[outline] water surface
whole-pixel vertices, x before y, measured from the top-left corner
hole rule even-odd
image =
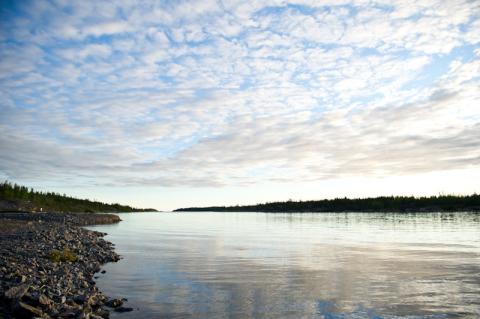
[[[123,258],[120,262],[105,265],[106,273],[100,275],[97,281],[100,289],[108,296],[128,298],[128,306],[138,308],[134,313],[112,314],[114,318],[388,318],[480,318],[480,215],[472,213],[389,214],[333,213],[310,214],[234,213],[148,213],[122,214],[123,223],[91,227],[108,233],[107,240],[112,241]]]

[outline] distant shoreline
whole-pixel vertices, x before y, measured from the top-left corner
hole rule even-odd
[[[153,208],[136,208],[128,205],[112,204],[85,199],[81,199],[53,192],[42,192],[6,181],[0,184],[0,212],[5,211],[49,212],[70,213],[106,213],[132,212],[155,211]]]
[[[270,212],[274,213],[293,212],[302,213],[355,212],[376,213],[374,212],[385,213],[389,212],[396,213],[435,212],[480,212],[480,195],[474,194],[473,195],[461,196],[448,195],[424,197],[402,196],[398,196],[367,198],[354,198],[356,199],[342,198],[305,201],[295,201],[275,202],[252,205],[222,206],[198,207],[192,207],[175,209],[174,212],[204,211],[221,212]]]

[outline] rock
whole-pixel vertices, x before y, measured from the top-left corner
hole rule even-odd
[[[90,296],[87,300],[87,305],[94,307],[96,307],[100,305],[99,298],[95,295]]]
[[[46,306],[50,305],[53,301],[46,296],[47,295],[42,294],[40,295],[38,300],[40,304]]]
[[[108,300],[105,304],[107,306],[112,308],[116,308],[121,306],[123,305],[123,301],[120,299],[110,299],[112,300]]]
[[[27,284],[24,284],[14,287],[11,288],[5,292],[5,297],[9,299],[19,299],[23,297],[26,293],[28,290],[30,286]]]
[[[60,317],[63,318],[75,318],[77,317],[77,313],[76,312],[71,310],[66,310],[68,311],[65,311],[59,314]]]
[[[39,294],[37,291],[33,291],[32,293],[27,292],[21,299],[23,302],[36,307],[39,305]],[[32,288],[31,290],[35,290],[35,287]]]
[[[115,308],[114,311],[117,312],[123,313],[125,312],[129,312],[133,311],[133,308],[129,307],[125,307],[121,306],[122,307]]]
[[[14,309],[13,313],[15,317],[20,318],[42,317],[43,313],[43,311],[42,310],[32,306],[20,301],[14,308]]]
[[[84,304],[87,300],[85,296],[83,295],[78,295],[73,298],[73,301],[78,304]]]
[[[97,315],[104,319],[108,319],[110,315],[108,311],[102,308],[100,308],[96,311],[96,315]]]

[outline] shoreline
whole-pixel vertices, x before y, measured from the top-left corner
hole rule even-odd
[[[174,212],[197,211],[236,212],[254,212],[277,213],[297,212],[301,213],[305,212],[310,213],[332,213],[336,212],[343,213],[355,212],[364,213],[401,213],[452,212],[480,212],[480,195],[475,193],[471,195],[444,195],[424,197],[404,196],[386,196],[359,198],[341,198],[314,200],[281,201],[261,203],[250,205],[222,206],[191,207],[175,209]]]
[[[109,262],[117,262],[121,258],[114,250],[114,245],[103,239],[105,233],[85,229],[81,226],[117,223],[122,220],[116,215],[108,214],[76,214],[13,212],[1,212],[0,220],[0,318],[89,318],[93,319],[108,318],[111,310],[123,312],[134,310],[123,306],[125,299],[111,299],[101,293],[96,285],[94,276],[101,270],[101,266]]]

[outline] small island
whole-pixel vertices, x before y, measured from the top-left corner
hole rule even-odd
[[[447,195],[424,197],[402,196],[377,197],[373,198],[357,198],[353,199],[345,198],[340,198],[319,200],[274,202],[252,205],[221,206],[181,208],[174,210],[178,212],[197,211],[228,212],[270,212],[274,213],[283,212],[444,212],[467,211],[480,211],[480,195],[474,193],[473,195],[463,196]]]

